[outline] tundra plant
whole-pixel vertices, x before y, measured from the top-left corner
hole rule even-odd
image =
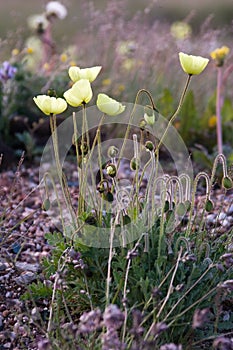
[[[229,248],[232,232],[220,239],[216,236],[209,240],[205,223],[205,215],[214,208],[211,196],[218,162],[222,162],[223,174],[222,185],[226,190],[232,187],[224,155],[220,153],[215,161],[211,177],[202,171],[194,178],[188,152],[178,133],[172,125],[181,108],[192,77],[201,73],[209,63],[207,58],[179,53],[181,67],[188,76],[177,108],[170,118],[161,117],[150,93],[146,89],[139,90],[134,104],[119,102],[103,93],[98,94],[96,106],[86,107],[93,97],[91,82],[96,79],[101,70],[100,66],[82,69],[78,67],[70,68],[69,75],[73,82],[72,87],[64,93],[64,99],[43,95],[34,98],[35,103],[45,114],[49,115],[52,134],[41,159],[40,176],[44,207],[60,231],[47,235],[48,242],[54,245],[52,260],[44,261],[44,272],[48,287],[39,283],[31,286],[30,294],[40,298],[40,293],[48,297],[50,304],[48,317],[43,324],[46,329],[46,337],[41,342],[41,347],[50,346],[66,349],[179,349],[196,346],[205,341],[209,342],[222,326],[221,309],[222,301],[232,290],[232,265],[229,261]],[[72,198],[72,190],[64,170],[67,166],[68,153],[71,147],[76,159],[77,179],[77,197]],[[202,178],[206,184],[206,194],[198,226],[195,225],[195,196],[198,184]],[[82,108],[57,127],[56,116],[67,108],[67,103],[74,108]],[[168,152],[175,171],[170,175],[163,164],[163,155]],[[141,95],[148,97],[148,105],[142,106],[138,104]],[[209,323],[207,315],[215,321]],[[205,332],[201,329],[205,323]],[[53,283],[48,283],[52,276]]]

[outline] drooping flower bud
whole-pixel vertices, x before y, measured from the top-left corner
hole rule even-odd
[[[152,152],[154,149],[155,148],[153,143],[151,141],[147,141],[145,144],[145,147],[147,150]]]
[[[104,113],[110,116],[115,116],[122,113],[125,109],[125,106],[124,106],[119,102],[111,98],[105,94],[101,93],[99,95],[98,93],[97,101],[96,103],[99,110]]]
[[[223,177],[222,181],[222,185],[226,190],[227,188],[227,190],[232,188],[233,186],[232,180],[229,176],[225,176],[226,177]]]
[[[110,158],[114,158],[119,154],[119,150],[118,148],[114,146],[110,146],[108,149],[108,157]]]

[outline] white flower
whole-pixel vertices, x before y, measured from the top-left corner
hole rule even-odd
[[[46,13],[47,17],[54,16],[55,16],[59,19],[64,19],[67,15],[67,10],[65,6],[58,1],[51,1],[47,3],[46,8]]]
[[[29,17],[27,21],[28,23],[29,28],[33,30],[38,31],[40,30],[43,31],[47,28],[48,24],[49,23],[44,14],[37,14]]]

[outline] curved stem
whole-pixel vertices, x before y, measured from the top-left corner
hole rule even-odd
[[[192,214],[194,209],[195,203],[195,197],[198,183],[201,178],[205,178],[204,179],[206,183],[206,201],[209,199],[210,195],[211,185],[211,181],[207,173],[203,172],[201,172],[197,174],[194,180],[192,193],[191,204],[189,219],[187,228],[186,233],[186,237],[188,237],[189,236],[191,232],[192,218]]]
[[[181,108],[191,80],[192,75],[188,75],[187,81],[186,82],[182,93],[180,99],[179,103],[177,108],[170,118],[170,119],[166,128],[159,142],[157,147],[155,149],[155,153],[157,158],[156,161],[156,176],[158,173],[159,153],[159,150],[166,136],[171,125],[177,116]],[[151,157],[148,162],[145,165],[143,169],[140,181],[140,183],[142,179],[148,166],[149,166],[151,162]],[[141,92],[146,92],[144,90],[140,90],[137,95],[136,100]],[[156,111],[158,110],[156,109],[155,109]]]
[[[212,172],[210,181],[210,185],[212,186],[214,181],[214,176],[215,178],[218,163],[220,162],[222,163],[223,177],[227,177],[227,166],[226,157],[221,153],[217,155],[214,161],[213,168],[212,167]]]
[[[120,161],[123,154],[123,153],[127,139],[128,139],[131,123],[133,119],[133,117],[136,107],[139,97],[142,93],[145,93],[148,97],[151,103],[153,110],[156,110],[154,111],[159,112],[155,105],[152,97],[150,93],[146,89],[142,89],[137,92],[137,93],[134,104],[133,109],[130,115],[128,124],[126,130],[123,143],[120,151],[119,158],[117,164],[117,168],[119,168]]]

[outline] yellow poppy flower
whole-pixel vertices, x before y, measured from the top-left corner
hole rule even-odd
[[[209,61],[209,59],[198,56],[188,55],[182,52],[180,52],[179,55],[180,63],[184,72],[190,75],[197,75],[201,73],[206,67]]]
[[[97,106],[100,111],[106,114],[111,116],[115,116],[121,113],[125,110],[125,106],[120,103],[117,101],[111,98],[107,95],[102,93],[99,93],[97,99]]]
[[[187,23],[182,21],[177,21],[173,23],[171,27],[171,32],[172,36],[176,38],[177,39],[183,40],[191,36],[192,30],[191,26]]]
[[[217,117],[218,116],[215,115],[211,116],[208,120],[208,125],[210,128],[214,128],[216,126],[217,122]]]
[[[64,96],[68,104],[69,104],[74,107],[77,107],[85,103],[88,103],[91,99],[93,95],[93,94],[89,80],[85,79],[80,79],[82,80],[77,81],[71,88],[64,93]]]
[[[51,97],[47,95],[38,95],[38,96],[33,98],[33,99],[35,103],[42,112],[47,115],[54,114],[59,114],[65,111],[67,107],[67,105],[66,101],[62,98]]]
[[[225,46],[220,47],[222,48],[218,48],[211,52],[210,55],[213,60],[215,60],[217,66],[222,66],[226,57],[229,53],[230,51],[229,47]]]
[[[81,69],[81,68],[76,66],[72,66],[71,68],[70,66],[68,73],[72,81],[75,82],[79,81],[81,79],[86,79],[90,81],[88,82],[92,82],[95,80],[99,73],[102,67],[100,66],[96,66],[94,67]]]

